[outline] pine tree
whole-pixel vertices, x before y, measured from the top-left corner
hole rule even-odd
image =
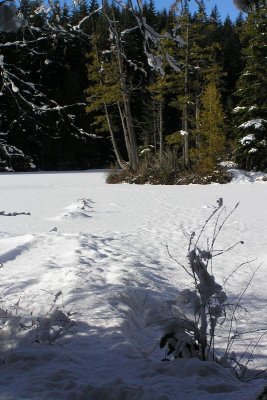
[[[95,124],[100,125],[102,130],[109,132],[116,158],[121,168],[126,167],[126,164],[122,159],[115,135],[113,124],[114,119],[120,122],[119,132],[123,132],[124,143],[128,158],[128,166],[135,170],[138,163],[138,159],[137,146],[135,132],[135,127],[133,123],[130,99],[125,73],[125,68],[123,63],[122,54],[119,47],[118,37],[116,37],[112,50],[108,50],[100,52],[95,39],[94,49],[90,56],[92,60],[88,68],[89,72],[89,78],[92,84],[86,91],[89,95],[87,99],[88,103],[87,110],[89,112],[94,111],[98,112],[95,119]]]
[[[31,14],[32,8],[31,1],[29,0],[21,0],[20,2],[19,9],[25,19],[28,19]]]
[[[64,27],[66,27],[70,22],[70,15],[69,8],[66,2],[64,2],[62,9],[61,17],[60,20],[60,24]]]
[[[29,19],[29,23],[35,27],[41,28],[45,25],[47,16],[46,14],[43,0],[32,0],[31,3],[31,11]]]
[[[215,21],[207,21],[205,9],[201,8],[192,18],[185,4],[184,14],[178,20],[181,27],[180,32],[185,41],[186,45],[178,49],[177,57],[181,64],[181,72],[173,74],[173,81],[179,89],[177,92],[177,97],[172,100],[171,105],[177,108],[181,113],[181,121],[180,130],[184,134],[183,138],[184,146],[183,152],[184,156],[184,164],[188,167],[190,159],[189,155],[195,153],[189,149],[193,149],[196,145],[195,141],[197,137],[196,133],[199,128],[199,122],[201,98],[203,93],[203,89],[208,83],[212,82],[218,86],[220,85],[223,77],[222,68],[220,64],[221,60],[221,47],[219,41],[221,26]],[[174,143],[175,137],[180,144],[181,140],[181,135],[177,133],[168,137],[169,143]],[[220,19],[215,8],[214,15],[218,19]]]
[[[88,8],[89,14],[93,14],[92,13],[97,11],[99,9],[99,5],[97,0],[90,0],[89,6]]]
[[[157,75],[153,83],[148,86],[148,89],[151,94],[151,107],[150,114],[153,118],[153,125],[152,123],[153,131],[153,145],[156,151],[158,148],[158,152],[160,161],[163,159],[164,143],[164,116],[163,112],[166,106],[166,99],[172,87],[172,84],[170,84],[169,77],[168,75],[163,76]]]
[[[241,167],[248,169],[263,170],[267,170],[267,113],[266,98],[267,86],[266,63],[266,48],[265,41],[267,32],[266,27],[266,6],[257,5],[260,7],[258,11],[251,12],[246,23],[244,25],[244,29],[242,35],[242,40],[246,47],[244,50],[245,66],[238,82],[237,91],[239,102],[234,111],[237,129],[238,147],[236,154],[236,160]]]
[[[51,9],[50,22],[55,25],[56,25],[60,24],[62,12],[61,6],[59,0],[55,0],[52,2],[51,0]]]
[[[215,167],[223,153],[225,144],[224,127],[224,115],[219,91],[214,80],[206,85],[201,101],[201,105],[198,128],[196,132],[196,138],[197,148],[192,153],[192,157],[196,156],[195,160],[200,168],[209,171]]]
[[[87,0],[79,0],[78,4],[74,6],[74,8],[72,12],[71,23],[74,25],[78,25],[89,13],[89,8]],[[83,31],[86,31],[87,27],[87,20],[86,22],[83,26]]]
[[[226,74],[225,84],[226,98],[231,95],[235,86],[243,66],[241,54],[241,44],[239,34],[239,29],[238,27],[241,21],[236,22],[234,25],[229,16],[227,16],[224,22],[222,29],[221,43],[223,56],[223,69]]]
[[[85,110],[89,113],[94,113],[94,125],[96,129],[96,132],[109,132],[110,137],[117,162],[121,168],[124,168],[126,164],[123,160],[117,143],[116,132],[116,124],[114,124],[114,108],[116,114],[119,108],[122,100],[118,78],[118,68],[115,60],[105,57],[100,58],[101,56],[98,52],[96,40],[94,39],[93,44],[94,50],[87,56],[90,61],[88,65],[88,73],[91,84],[86,90],[88,104]]]
[[[210,19],[218,25],[222,25],[221,18],[217,5],[215,5],[211,11],[210,15]]]
[[[179,46],[176,45],[170,41],[167,41],[165,47],[165,52],[178,61],[180,70],[169,70],[167,79],[165,77],[165,84],[168,89],[165,95],[171,94],[171,100],[169,101],[169,105],[177,110],[177,122],[175,132],[167,136],[166,140],[168,144],[175,145],[178,153],[182,152],[183,163],[185,167],[189,167],[189,144],[190,118],[192,101],[191,84],[192,82],[190,78],[190,53],[191,49],[190,34],[190,16],[188,4],[186,0],[181,15],[173,21],[173,29],[176,29],[178,34],[182,37],[184,41],[183,45]],[[186,134],[181,134],[181,132]]]
[[[149,0],[149,1],[144,3],[143,8],[143,15],[146,19],[146,22],[155,29],[157,30],[158,29],[156,9],[154,0]]]

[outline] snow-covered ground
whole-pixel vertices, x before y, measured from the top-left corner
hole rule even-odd
[[[248,312],[238,321],[241,331],[260,330],[256,335],[245,335],[236,342],[237,354],[242,354],[250,342],[261,336],[266,325],[267,301],[266,283],[267,279],[267,183],[259,181],[242,184],[236,175],[235,182],[227,185],[190,186],[105,185],[105,173],[100,170],[78,173],[0,174],[0,263],[4,265],[0,270],[0,316],[2,323],[0,334],[0,356],[3,361],[0,373],[0,400],[54,400],[207,400],[255,400],[266,381],[261,379],[242,384],[229,371],[212,362],[204,362],[194,359],[179,359],[169,362],[162,362],[166,351],[158,349],[163,323],[169,315],[169,308],[182,289],[191,287],[190,279],[168,254],[166,244],[172,256],[181,262],[186,262],[188,238],[185,233],[200,230],[219,198],[223,198],[228,212],[240,201],[239,207],[227,221],[218,241],[218,248],[225,249],[241,239],[244,243],[216,260],[213,271],[220,283],[240,264],[256,259],[240,268],[227,283],[226,289],[230,299],[237,299],[249,280],[253,269],[262,264],[261,268],[241,300]],[[262,337],[249,364],[251,369],[266,369],[267,351],[267,335]],[[51,333],[50,324],[57,318],[63,326],[63,337],[59,333],[60,326],[54,326],[55,332]],[[223,347],[223,343],[218,337],[218,347]],[[13,318],[6,314],[6,310],[13,313]],[[21,323],[24,327],[18,332]]]

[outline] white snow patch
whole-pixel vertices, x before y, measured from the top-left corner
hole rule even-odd
[[[256,105],[254,105],[250,107],[248,111],[252,111],[258,108]]]
[[[235,113],[237,113],[246,109],[248,107],[244,107],[238,106],[234,108],[233,111]]]
[[[257,153],[259,151],[255,148],[251,148],[248,153],[253,154],[253,153]]]

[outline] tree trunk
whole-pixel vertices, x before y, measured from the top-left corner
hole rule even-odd
[[[111,140],[113,147],[114,152],[118,163],[121,168],[125,169],[127,165],[125,161],[122,159],[115,137],[112,127],[109,115],[108,108],[106,103],[104,103],[104,107],[105,115],[107,122],[109,130]],[[98,55],[98,50],[96,44],[95,47],[95,52],[98,64],[99,63],[100,65],[100,61]],[[103,85],[102,79],[100,77],[100,84]]]
[[[137,168],[139,159],[138,158],[138,154],[136,136],[133,121],[130,103],[125,76],[124,65],[123,65],[121,44],[119,38],[116,28],[115,23],[116,25],[114,14],[113,17],[113,28],[115,35],[116,54],[118,63],[119,71],[119,78],[121,89],[123,106],[124,110],[124,114],[125,122],[127,129],[130,146],[129,152],[128,157],[129,155],[129,165],[134,171]]]
[[[188,85],[189,55],[189,28],[187,25],[186,38],[186,47],[185,64],[185,68],[184,89],[184,94],[185,100],[184,104],[183,117],[183,130],[187,133],[183,135],[184,144],[184,165],[187,167],[189,164],[189,157],[188,153],[189,153],[188,132]]]
[[[118,55],[120,82],[121,87],[123,104],[124,108],[124,116],[127,129],[130,146],[129,163],[130,167],[134,170],[137,168],[138,162],[138,155],[136,137],[132,116],[129,98],[125,79],[125,75],[122,61],[121,56],[118,49]]]
[[[104,105],[105,114],[109,130],[111,140],[113,147],[114,152],[116,157],[116,159],[119,165],[122,169],[125,169],[127,165],[125,161],[122,158],[119,150],[117,144],[114,133],[112,127],[107,106],[105,102]]]
[[[124,139],[127,152],[129,160],[130,160],[131,150],[131,146],[128,132],[127,127],[125,123],[125,117],[121,108],[121,106],[119,102],[117,102],[117,105],[119,112],[120,117],[123,130],[124,135]]]
[[[159,153],[160,163],[162,162],[163,158],[163,151],[164,147],[163,138],[163,102],[164,101],[160,100],[159,105]]]

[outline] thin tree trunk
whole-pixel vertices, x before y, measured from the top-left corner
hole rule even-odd
[[[156,103],[154,102],[152,102],[153,120],[153,131],[154,153],[155,155],[157,152],[157,139],[158,125],[157,116],[156,107]]]
[[[138,155],[136,137],[131,110],[129,97],[127,92],[127,88],[125,80],[125,76],[122,63],[121,56],[118,52],[119,69],[121,89],[122,91],[122,97],[124,109],[124,115],[127,128],[130,145],[130,155],[129,159],[131,168],[136,169],[138,164]]]
[[[195,136],[196,148],[198,151],[198,160],[199,158],[199,122],[200,110],[200,106],[199,95],[196,94],[195,97]]]
[[[125,123],[125,117],[123,114],[123,110],[122,112],[121,106],[119,102],[117,102],[117,105],[119,112],[122,126],[124,135],[124,139],[126,148],[128,154],[129,162],[130,160],[131,150],[131,146],[129,138],[129,136],[126,124]]]
[[[160,163],[162,162],[163,158],[163,151],[164,147],[163,138],[163,102],[164,101],[160,100],[159,105],[159,153]]]
[[[117,144],[114,133],[112,127],[107,106],[105,102],[104,105],[105,114],[109,130],[111,140],[113,147],[114,152],[116,157],[116,159],[119,165],[122,169],[125,169],[127,165],[125,161],[122,158],[119,150]]]
[[[189,28],[187,25],[186,38],[186,47],[185,64],[185,68],[184,89],[184,93],[185,99],[183,117],[183,130],[187,133],[183,135],[184,142],[184,165],[187,167],[189,164],[189,157],[188,153],[189,153],[188,132],[188,86],[189,54]]]

